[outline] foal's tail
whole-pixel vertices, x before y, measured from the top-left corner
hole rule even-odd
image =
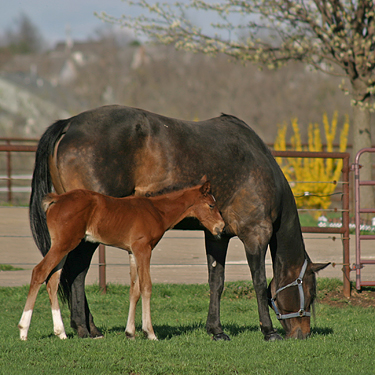
[[[42,206],[42,201],[45,196],[52,191],[52,181],[49,169],[49,157],[52,156],[56,143],[64,132],[68,124],[68,120],[61,120],[56,122],[49,127],[47,129],[40,139],[36,153],[35,164],[31,185],[32,187],[29,205],[29,216],[31,229],[34,241],[44,257],[49,250],[51,245],[51,241],[47,225],[45,212]]]
[[[52,204],[57,202],[58,199],[58,195],[54,193],[50,193],[44,197],[42,201],[42,206],[45,213],[46,213],[48,209]]]

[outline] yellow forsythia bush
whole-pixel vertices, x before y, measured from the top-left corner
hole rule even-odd
[[[337,186],[334,182],[339,180],[342,168],[342,159],[302,158],[276,158],[277,161],[290,184],[294,195],[296,199],[297,207],[301,208],[322,209],[326,209],[330,206],[331,200],[330,194],[332,194]],[[297,118],[291,120],[294,135],[291,138],[290,142],[293,147],[288,150],[317,152],[323,150],[322,138],[319,124],[309,124],[308,131],[308,145],[303,148]],[[331,124],[326,114],[323,115],[323,124],[326,142],[326,151],[332,152],[337,129],[338,112],[334,112]],[[278,126],[278,132],[274,147],[275,150],[287,150],[286,143],[287,124],[285,122],[283,126]],[[345,152],[347,144],[349,128],[349,120],[347,115],[340,132],[339,151]]]

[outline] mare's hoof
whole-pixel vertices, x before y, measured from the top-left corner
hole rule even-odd
[[[216,334],[211,338],[215,341],[219,341],[222,340],[226,341],[230,341],[230,337],[224,333],[218,333],[220,334]]]
[[[265,335],[264,339],[267,341],[272,341],[270,342],[276,341],[283,340],[283,339],[278,333],[274,332],[271,333],[266,335]]]
[[[79,338],[90,338],[91,336],[88,330],[87,329],[87,328],[78,327],[77,329],[77,333]]]
[[[100,330],[94,326],[95,327],[91,327],[90,332],[90,337],[94,338],[95,339],[99,338],[103,338],[104,336]]]
[[[96,328],[91,330],[91,332],[86,328],[82,327],[78,327],[77,329],[77,333],[79,338],[90,338],[97,339],[104,338],[104,335]]]

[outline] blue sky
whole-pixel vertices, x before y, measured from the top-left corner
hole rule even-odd
[[[120,18],[124,14],[132,16],[139,15],[142,10],[138,7],[130,6],[124,1],[120,0],[0,0],[0,35],[7,29],[13,26],[17,18],[22,13],[26,15],[37,28],[51,48],[58,41],[65,40],[67,25],[71,31],[71,35],[74,40],[84,40],[95,35],[95,30],[108,25],[94,15],[95,12],[100,13],[103,11],[112,16]],[[188,11],[188,16],[196,25],[201,27],[207,32],[210,28],[209,24],[213,21],[217,22],[217,17],[204,11],[196,12]],[[241,20],[241,16],[235,16],[236,23]],[[162,0],[160,2],[170,1],[168,0]]]
[[[0,0],[0,33],[2,34],[4,30],[14,25],[15,21],[22,11],[38,29],[45,39],[52,44],[65,39],[66,31],[66,27],[69,25],[73,39],[82,40],[94,35],[94,30],[101,27],[105,24],[93,14],[99,12],[104,11],[111,15],[118,17],[126,13],[133,12],[126,3],[120,0],[15,0]]]

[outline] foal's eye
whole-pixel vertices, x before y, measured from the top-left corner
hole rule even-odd
[[[210,209],[214,209],[215,207],[215,205],[211,204],[209,204]]]

